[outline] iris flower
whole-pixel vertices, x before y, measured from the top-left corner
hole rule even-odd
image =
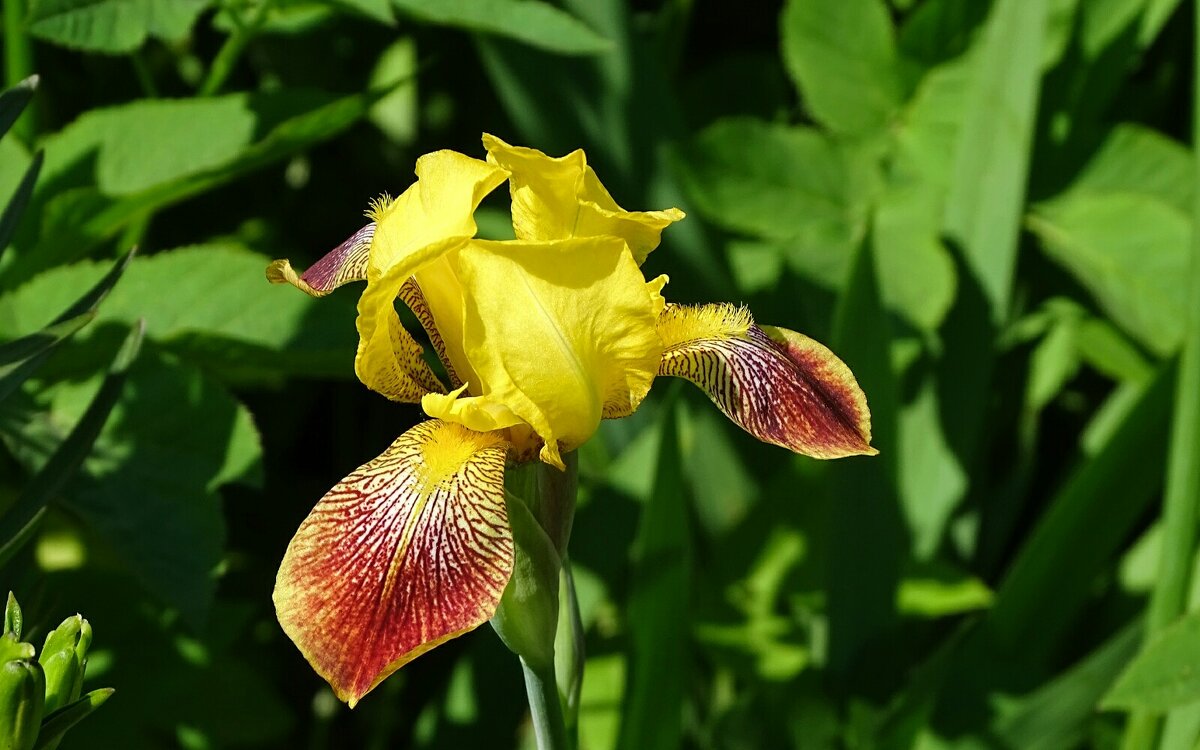
[[[349,282],[367,282],[358,304],[356,374],[366,386],[395,401],[418,403],[430,418],[404,433],[381,454],[343,479],[320,500],[291,540],[278,574],[274,597],[279,623],[318,673],[351,705],[411,659],[492,619],[514,567],[514,544],[506,513],[504,483],[505,466],[536,460],[563,469],[563,457],[593,436],[602,421],[633,414],[658,376],[681,377],[698,385],[733,422],[763,441],[820,459],[872,453],[867,402],[848,367],[824,346],[794,331],[756,324],[747,310],[727,304],[692,306],[668,304],[662,294],[667,276],[646,280],[640,268],[668,225],[684,217],[678,209],[632,213],[617,205],[578,150],[558,159],[484,135],[485,161],[447,150],[424,155],[416,163],[417,181],[398,197],[377,199],[367,213],[372,221],[300,275],[284,259],[270,264],[267,277],[320,297]],[[478,240],[474,212],[486,195],[508,181],[515,241]],[[432,369],[395,310],[397,297],[416,315],[444,368],[447,383]]]

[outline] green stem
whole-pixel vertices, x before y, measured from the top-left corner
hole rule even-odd
[[[553,666],[539,673],[521,659],[529,704],[536,737],[538,750],[570,750],[559,694],[555,679]]]
[[[255,35],[275,0],[261,0],[250,20],[243,25],[235,24],[236,28],[218,52],[206,78],[199,90],[200,96],[212,96],[218,92],[232,72],[245,48]]]
[[[26,0],[4,0],[3,7],[5,62],[5,76],[6,88],[11,88],[33,74],[32,51],[29,38],[24,30],[24,15],[27,5]],[[31,105],[13,125],[12,132],[26,144],[30,144],[34,138],[35,128]]]
[[[1200,388],[1200,306],[1192,305],[1181,355],[1166,481],[1162,522],[1163,542],[1159,571],[1146,616],[1146,640],[1152,639],[1185,611],[1195,551],[1200,504]],[[1127,725],[1123,746],[1127,750],[1148,750],[1153,747],[1159,732],[1160,719],[1157,715],[1134,712]],[[1193,167],[1195,176],[1200,179],[1200,47],[1195,50],[1193,89]],[[1200,222],[1200,192],[1193,199],[1193,225],[1190,299],[1200,299]],[[1200,40],[1200,0],[1196,1],[1194,39]]]

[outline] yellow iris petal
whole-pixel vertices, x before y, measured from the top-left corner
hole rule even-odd
[[[393,303],[407,279],[422,268],[464,245],[477,231],[472,213],[485,196],[508,176],[503,169],[452,151],[438,151],[419,158],[416,169],[418,180],[396,200],[377,207],[375,212],[376,230],[370,249],[367,271],[367,287],[359,301],[357,325],[360,340],[354,369],[363,383],[393,400],[416,401],[432,388],[413,375],[422,359],[420,350],[404,332]]]
[[[488,161],[510,172],[513,226],[516,237],[522,240],[539,241],[608,235],[619,237],[627,243],[639,266],[659,243],[662,229],[685,216],[676,208],[661,211],[627,212],[617,204],[588,165],[583,150],[577,150],[563,157],[553,158],[535,149],[511,146],[498,138],[485,134],[482,141],[488,152]]]
[[[521,423],[529,425],[544,442],[540,458],[561,468],[560,451],[573,449],[593,435],[603,415],[629,413],[644,398],[656,373],[663,348],[655,329],[662,279],[646,283],[626,243],[618,237],[602,236],[545,242],[498,242],[472,241],[458,250],[454,261],[465,292],[463,348],[477,379],[466,384],[472,395],[428,396],[422,402],[428,414],[475,429],[497,429]]]

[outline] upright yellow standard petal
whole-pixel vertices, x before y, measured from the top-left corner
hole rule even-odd
[[[279,622],[312,666],[351,707],[390,673],[428,650],[487,621],[493,615],[513,569],[514,550],[505,507],[503,478],[507,446],[497,436],[472,432],[454,424],[429,420],[409,430],[380,455],[345,478],[321,499],[290,542],[278,574],[274,595]]]
[[[676,208],[659,211],[631,212],[623,210],[610,195],[586,161],[583,150],[577,150],[563,157],[553,158],[535,149],[511,146],[495,136],[485,134],[482,139],[490,161],[511,173],[510,182],[513,224],[516,237],[523,240],[553,240],[604,235],[616,236],[625,240],[638,264],[642,264],[650,252],[659,245],[662,229],[685,216]]]
[[[663,350],[655,328],[662,279],[647,284],[625,242],[618,237],[604,236],[545,242],[471,242],[459,250],[456,259],[460,279],[466,291],[463,348],[478,381],[466,383],[470,395],[428,396],[421,402],[428,414],[476,429],[496,429],[522,424],[529,425],[544,442],[541,459],[562,468],[561,451],[574,449],[594,433],[603,415],[629,413],[643,399],[653,380]]]
[[[439,383],[429,381],[421,351],[403,329],[393,304],[406,281],[424,266],[463,246],[477,232],[473,213],[482,199],[508,176],[503,169],[452,151],[438,151],[419,158],[416,169],[418,180],[396,200],[379,206],[375,212],[376,228],[367,268],[367,287],[359,301],[357,325],[360,338],[355,367],[360,380],[369,387],[396,401],[418,401],[427,392],[443,392]]]

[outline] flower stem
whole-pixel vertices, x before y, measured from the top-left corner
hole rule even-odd
[[[570,750],[561,704],[553,666],[540,671],[533,669],[522,657],[521,661],[530,709],[536,737],[538,750]]]
[[[268,12],[275,0],[261,0],[250,19],[243,24],[235,24],[235,29],[218,52],[207,75],[199,90],[199,96],[211,96],[218,93],[235,66],[247,44],[251,41],[266,18]]]

